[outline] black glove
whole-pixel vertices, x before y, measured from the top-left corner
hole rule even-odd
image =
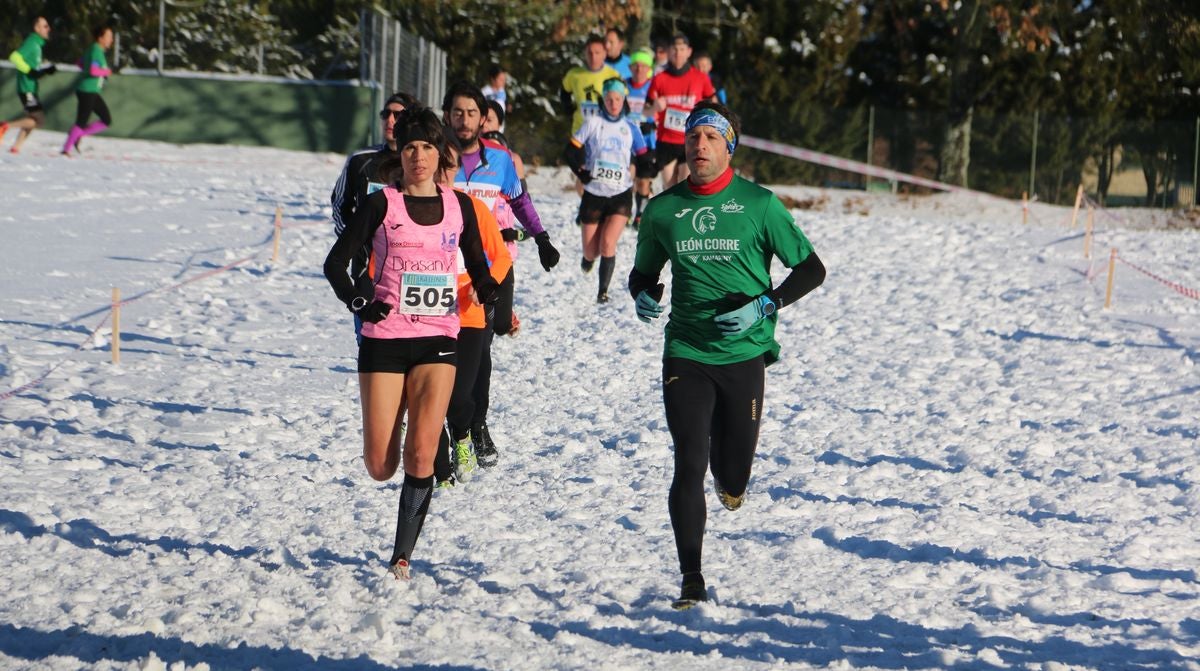
[[[520,242],[525,240],[529,237],[524,229],[518,229],[520,228],[513,228],[501,229],[501,233],[502,239],[506,242]]]
[[[494,305],[498,302],[500,294],[499,289],[499,285],[494,279],[489,276],[486,282],[480,285],[476,285],[474,288],[477,298],[481,304],[488,306]]]
[[[375,300],[357,309],[354,309],[354,300],[349,306],[352,312],[359,316],[363,322],[372,323],[377,323],[386,318],[392,309],[391,305],[382,301]]]
[[[547,232],[543,231],[534,237],[536,245],[537,243],[539,259],[545,271],[550,271],[559,262],[560,254],[556,248],[551,244],[549,236]]]
[[[54,74],[57,72],[57,68],[55,64],[51,63],[31,71],[28,75],[35,79],[39,79],[44,76]]]
[[[582,184],[587,184],[591,182],[593,178],[590,171],[586,169],[580,169],[576,174]]]

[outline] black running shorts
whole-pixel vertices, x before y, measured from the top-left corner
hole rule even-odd
[[[19,93],[18,96],[20,98],[21,104],[26,114],[32,115],[33,112],[45,110],[40,100],[35,92],[28,92],[26,93]]]
[[[632,214],[633,192],[632,188],[616,195],[608,197],[595,195],[585,190],[582,197],[577,221],[582,224],[597,224],[613,216],[623,216],[628,217]]]
[[[363,336],[359,347],[358,366],[358,373],[406,373],[417,365],[442,363],[456,365],[457,361],[457,343],[455,339],[443,336],[393,339],[377,339]]]
[[[664,168],[673,161],[686,161],[684,144],[677,144],[662,142],[661,140],[657,142],[656,150],[656,165],[659,170]]]

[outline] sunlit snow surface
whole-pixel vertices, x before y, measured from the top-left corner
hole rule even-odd
[[[622,287],[633,257],[633,231],[621,240],[612,303],[596,306],[595,274],[582,275],[569,175],[544,168],[529,178],[539,212],[564,256],[559,268],[545,274],[530,243],[517,261],[520,335],[495,342],[491,428],[502,454],[498,467],[434,498],[408,585],[386,577],[400,486],[373,482],[363,469],[353,327],[320,271],[332,239],[328,195],[343,158],[264,149],[169,145],[88,137],[81,158],[57,157],[61,134],[38,132],[20,156],[0,155],[0,394],[28,385],[0,402],[0,667],[7,669],[135,668],[476,669],[1199,669],[1200,641],[1200,304],[1119,263],[1113,309],[1103,310],[1108,248],[1170,281],[1200,288],[1200,234],[1129,226],[1100,215],[1094,265],[1084,259],[1083,232],[1065,227],[1071,209],[1037,206],[1025,227],[1018,206],[970,196],[909,197],[801,188],[779,189],[807,206],[794,213],[830,271],[824,287],[779,314],[783,359],[769,369],[765,419],[747,504],[730,514],[710,495],[704,566],[712,601],[686,613],[670,610],[679,579],[666,504],[673,455],[659,395],[662,325],[640,324]],[[119,365],[112,365],[107,310],[115,285],[123,298]],[[284,211],[280,259],[271,262],[275,207]]]

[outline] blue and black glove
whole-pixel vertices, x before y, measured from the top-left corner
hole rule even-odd
[[[50,63],[30,71],[29,76],[35,79],[39,79],[44,76],[55,74],[57,71],[57,67],[54,63]]]
[[[734,310],[715,316],[714,320],[719,331],[726,337],[733,336],[743,333],[758,321],[775,313],[776,305],[768,295],[760,295]]]
[[[663,305],[659,303],[662,297],[665,286],[661,283],[656,285],[653,289],[643,290],[638,294],[635,300],[635,305],[638,318],[645,323],[650,323],[652,319],[656,319],[660,317],[664,309]]]

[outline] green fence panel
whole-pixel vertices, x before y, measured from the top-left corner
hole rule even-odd
[[[309,151],[347,153],[369,143],[376,116],[373,90],[365,87],[332,84],[204,78],[133,72],[116,74],[106,82],[102,95],[113,116],[113,125],[105,134],[110,136],[180,143],[237,144]],[[74,122],[76,107],[74,89],[81,75],[75,72],[63,71],[40,80],[40,95],[47,110],[47,128],[66,132]],[[21,114],[15,83],[16,70],[0,68],[0,119],[13,119]]]

